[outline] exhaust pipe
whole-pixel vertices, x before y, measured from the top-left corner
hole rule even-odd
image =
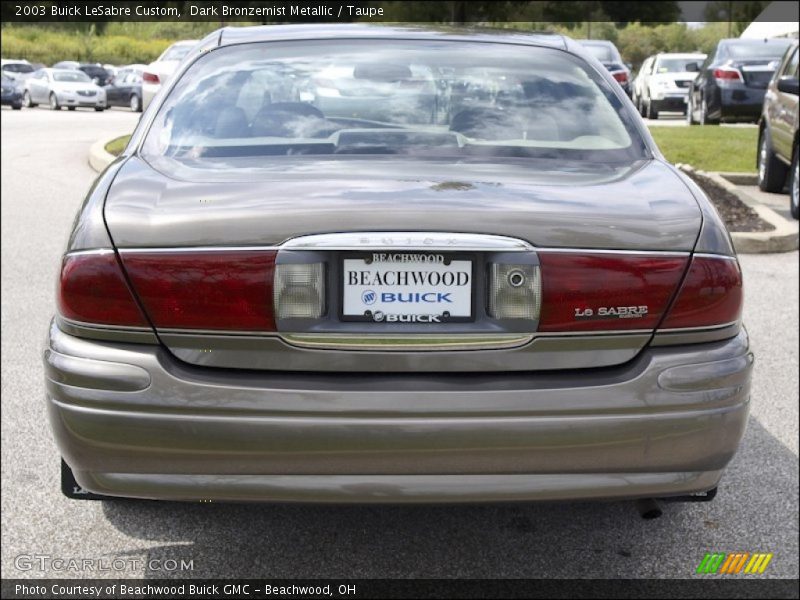
[[[653,498],[644,498],[636,501],[636,505],[641,517],[647,520],[655,519],[661,517],[663,513],[662,509],[658,501]]]

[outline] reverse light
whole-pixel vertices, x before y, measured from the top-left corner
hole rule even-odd
[[[323,263],[309,263],[305,264],[279,264],[275,266],[274,289],[274,303],[276,318],[281,319],[306,318],[320,318],[325,312],[325,269]]]
[[[153,84],[157,84],[161,82],[157,74],[145,71],[142,76],[143,82]]]
[[[539,318],[541,303],[541,284],[539,267],[535,265],[492,264],[490,269],[489,294],[488,309],[490,316],[496,319],[520,319],[535,320]]]

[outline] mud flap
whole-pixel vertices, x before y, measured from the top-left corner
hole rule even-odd
[[[111,499],[111,497],[93,493],[82,488],[75,479],[71,469],[62,458],[61,461],[61,491],[67,498],[78,500],[104,500]]]

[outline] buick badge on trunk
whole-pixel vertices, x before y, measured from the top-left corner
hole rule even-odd
[[[365,24],[226,27],[210,35],[190,52],[139,121],[128,146],[97,180],[81,208],[61,264],[57,305],[44,355],[47,410],[62,463],[63,491],[72,498],[121,496],[176,500],[342,502],[436,502],[664,497],[704,493],[710,499],[740,441],[748,418],[752,356],[741,320],[743,280],[726,227],[701,189],[664,159],[615,77],[581,45],[560,35]]]

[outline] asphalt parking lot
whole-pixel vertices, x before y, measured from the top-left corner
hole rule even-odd
[[[668,504],[663,517],[653,521],[640,520],[632,502],[447,506],[336,506],[187,504],[131,501],[81,502],[67,500],[59,492],[59,458],[46,420],[41,357],[45,331],[54,308],[54,288],[60,259],[74,215],[95,175],[85,160],[90,144],[101,137],[131,131],[139,116],[125,110],[54,112],[42,108],[12,111],[4,108],[0,114],[2,222],[2,577],[313,577],[614,578],[689,578],[706,552],[774,552],[766,577],[798,578],[798,253],[741,256],[746,285],[745,318],[756,356],[751,418],[741,450],[729,467],[714,503]],[[17,557],[33,555],[55,558],[124,559],[125,569],[89,572],[24,569]],[[167,559],[192,561],[193,570],[157,570]]]

